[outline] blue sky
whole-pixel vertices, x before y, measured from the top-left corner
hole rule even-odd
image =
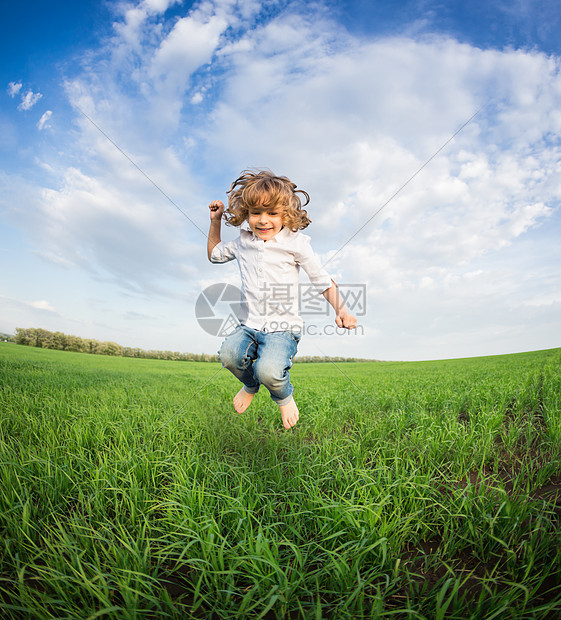
[[[333,317],[308,316],[311,333],[301,340],[300,353],[412,360],[497,354],[561,346],[561,214],[561,74],[561,9],[557,1],[405,2],[208,0],[192,3],[169,0],[136,0],[128,2],[8,2],[2,9],[0,116],[0,332],[33,326],[146,348],[215,352],[221,342],[196,324],[194,304],[201,291],[215,282],[239,283],[236,265],[210,266],[205,256],[209,201],[224,197],[231,181],[246,167],[265,167],[289,176],[311,195],[309,236],[338,283],[366,286],[366,312],[357,335],[329,335]],[[478,114],[424,169],[424,165],[478,109]],[[419,169],[423,168],[375,218],[371,218]],[[225,228],[224,239],[234,238],[236,230]]]

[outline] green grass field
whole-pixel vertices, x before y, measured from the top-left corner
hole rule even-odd
[[[296,364],[291,373],[302,418],[295,430],[284,431],[276,406],[263,389],[246,413],[237,415],[230,404],[239,384],[220,364],[123,359],[44,350],[2,343],[0,349],[0,618],[413,618],[561,618],[561,349],[507,356],[419,363]]]

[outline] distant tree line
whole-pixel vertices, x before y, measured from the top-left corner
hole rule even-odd
[[[380,360],[360,358],[351,357],[329,356],[297,356],[294,358],[294,362],[307,363],[334,362],[375,362]]]
[[[17,328],[12,341],[18,344],[47,349],[113,356],[149,359],[158,359],[184,361],[218,361],[217,355],[186,353],[156,350],[145,350],[138,348],[125,347],[110,341],[100,341],[92,339],[87,339],[72,335],[67,335],[61,332],[53,332],[40,328]]]
[[[138,348],[125,347],[110,341],[101,341],[65,334],[61,332],[53,332],[40,328],[16,328],[15,335],[11,336],[4,334],[6,340],[22,345],[48,349],[112,356],[151,359],[156,359],[180,361],[195,361],[214,362],[218,361],[218,355],[204,353],[198,354],[156,350],[145,350]],[[294,362],[307,363],[330,362],[371,362],[376,360],[358,358],[307,356],[297,356]]]

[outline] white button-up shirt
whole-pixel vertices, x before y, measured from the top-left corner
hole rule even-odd
[[[331,287],[332,282],[331,278],[312,249],[310,242],[310,237],[300,232],[293,232],[285,227],[276,235],[266,242],[260,239],[250,231],[242,229],[238,238],[230,242],[220,242],[214,248],[211,254],[211,263],[224,263],[237,258],[242,282],[242,311],[239,317],[240,323],[259,331],[302,331],[303,322],[299,314],[299,270],[303,268],[318,295]]]

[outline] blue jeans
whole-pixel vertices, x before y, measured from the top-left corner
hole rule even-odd
[[[289,371],[292,365],[300,338],[300,334],[287,331],[265,332],[256,330],[241,324],[233,333],[224,340],[219,351],[219,358],[223,366],[242,382],[246,391],[251,394],[257,393],[262,383],[269,391],[272,399],[279,405],[284,405],[290,402],[294,389],[290,382]]]

